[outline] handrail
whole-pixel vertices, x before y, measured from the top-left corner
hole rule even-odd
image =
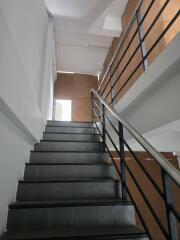
[[[126,129],[144,148],[154,159],[163,169],[177,184],[179,187],[180,185],[180,172],[171,164],[169,162],[165,157],[161,154],[136,130],[135,129],[134,127],[123,118],[121,117],[119,113],[118,113],[108,104],[104,100],[98,93],[98,92],[93,89],[91,89],[91,93],[93,93],[100,101],[109,111]]]
[[[122,43],[128,31],[128,30],[130,27],[132,23],[137,11],[140,7],[143,1],[144,0],[139,0],[139,1],[132,15],[132,17],[131,17],[128,25],[124,32],[124,33],[121,39],[119,44],[118,45],[116,50],[107,68],[99,85],[98,90],[99,91],[103,83],[107,76],[107,74],[108,74],[111,67],[120,49]]]
[[[173,13],[171,18],[168,20],[168,24],[159,30],[158,36],[154,37],[153,41],[148,42],[149,37],[151,38],[153,31],[157,25],[159,18],[163,16],[173,0],[165,0],[162,5],[157,8],[157,13],[156,10],[149,21],[147,18],[149,15],[150,17],[157,1],[153,0],[148,1],[148,6],[147,4],[143,5],[146,0],[139,0],[130,20],[129,21],[128,26],[123,33],[116,48],[116,50],[107,68],[103,72],[99,82],[98,92],[105,100],[108,99],[108,103],[112,106],[117,103],[133,84],[149,67],[152,62],[158,55],[157,53],[151,60],[151,54],[155,49],[168,31],[171,29],[180,16],[180,10],[175,8],[169,10]],[[147,27],[144,28],[144,21],[146,26],[146,21],[148,21]],[[132,79],[133,79],[132,84],[129,84]]]

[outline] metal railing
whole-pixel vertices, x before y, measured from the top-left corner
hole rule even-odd
[[[141,222],[150,239],[154,239],[152,235],[149,227],[145,220],[144,216],[141,212],[131,190],[130,189],[127,183],[127,172],[137,188],[146,205],[151,213],[153,218],[162,234],[164,239],[173,240],[178,240],[177,222],[180,222],[180,215],[176,209],[173,198],[172,183],[176,184],[179,188],[180,184],[180,172],[162,155],[158,152],[124,119],[93,89],[91,90],[92,108],[92,117],[95,124],[102,138],[104,145],[104,150],[108,152],[110,157],[121,180],[122,190],[122,198],[125,199],[130,198],[135,208]],[[146,195],[130,166],[127,163],[125,157],[125,148],[130,152],[133,158],[145,175],[147,179],[152,185],[154,190],[160,197],[165,205],[167,218],[167,227],[163,224],[155,209]],[[125,129],[141,146],[154,160],[159,166],[161,170],[162,186],[161,188],[156,180],[152,176],[144,166],[136,154],[128,143],[125,139],[124,134]],[[108,146],[107,140],[111,143],[119,157],[120,161],[120,166],[118,167],[113,155]],[[112,129],[118,138],[118,145],[116,141],[117,140],[113,140]],[[114,121],[110,120],[111,117],[116,120],[117,120],[117,124],[113,124]],[[107,126],[108,123],[111,128],[111,132]]]
[[[148,68],[148,58],[153,51],[157,46],[165,35],[171,28],[174,23],[176,22],[179,17],[180,13],[180,9],[179,8],[169,22],[160,33],[157,39],[153,39],[154,41],[152,45],[146,49],[146,42],[145,42],[154,29],[159,20],[162,15],[167,9],[172,0],[165,0],[162,6],[157,13],[148,26],[145,33],[143,24],[152,13],[152,10],[155,5],[156,1],[154,0],[149,1],[146,11],[142,15],[141,10],[143,3],[147,0],[140,0],[138,5],[133,14],[129,25],[126,30],[109,65],[100,82],[99,86],[98,91],[103,98],[107,100],[110,105],[118,102],[118,98],[127,85],[135,75],[135,74],[139,74],[138,71],[140,71],[140,74],[138,77]],[[128,55],[129,57],[127,59],[127,54],[134,43],[135,45],[134,49],[131,49],[132,53]],[[133,63],[133,67],[130,71],[129,69],[130,66],[135,59],[137,63]],[[141,59],[137,58],[137,54],[139,54]],[[138,41],[138,44],[135,43]]]

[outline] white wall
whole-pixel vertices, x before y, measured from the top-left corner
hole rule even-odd
[[[56,73],[55,53],[55,45],[54,32],[54,28],[53,19],[51,18],[50,17],[48,25],[48,29],[46,43],[45,49],[46,48],[45,60],[43,80],[42,85],[41,83],[42,89],[42,93],[40,105],[41,111],[43,115],[44,118],[49,120],[52,119],[53,99],[54,86],[54,82],[56,79],[57,78]]]
[[[18,179],[23,177],[24,163],[29,160],[29,154],[35,142],[40,140],[44,128],[45,122],[50,111],[49,106],[52,101],[52,85],[54,64],[52,59],[54,59],[54,37],[53,22],[48,16],[42,0],[33,0],[29,1],[19,0],[0,0],[0,233],[5,230],[8,204],[15,200]]]
[[[30,151],[32,147],[33,142],[17,127],[0,111],[0,235],[6,228],[6,223],[8,208],[8,204],[13,202],[15,200],[18,181],[20,179],[22,179],[24,170],[24,162],[28,162]]]
[[[180,124],[174,124],[174,122],[180,122],[180,96],[179,92],[180,88],[180,34],[179,32],[173,40],[141,76],[122,98],[115,107],[115,108],[120,114],[123,117],[130,123],[158,150],[163,151],[180,151],[179,139],[180,133]],[[126,134],[126,139],[131,139],[130,135]],[[139,146],[135,149],[139,150]],[[137,144],[133,145],[134,148]]]
[[[40,106],[41,88],[41,80],[43,76],[44,63],[45,51],[46,44],[45,40],[47,36],[48,26],[48,16],[44,7],[42,0],[33,0],[29,1],[19,0],[15,1],[11,0],[1,0],[0,5],[6,21],[8,25],[9,29],[23,66],[34,92],[34,94]]]

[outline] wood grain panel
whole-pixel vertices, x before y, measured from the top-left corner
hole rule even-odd
[[[132,77],[118,95],[115,102],[117,102],[121,99],[142,74],[144,70],[143,68],[143,64],[138,68],[136,73],[132,74],[135,69],[142,59],[141,50],[138,50],[133,58],[128,65],[126,70],[124,72],[123,70],[126,64],[127,64],[140,42],[139,38],[139,34],[137,33],[134,39],[129,48],[128,47],[132,37],[137,28],[137,22],[136,19],[130,31],[127,35],[126,39],[119,52],[114,62],[112,69],[114,70],[126,50],[126,53],[123,58],[123,59],[114,73],[113,77],[113,81],[118,80],[114,88],[114,94],[116,95],[130,76],[132,75]],[[155,24],[147,36],[145,41],[146,53],[151,48],[153,44],[158,38],[163,31],[180,8],[180,0],[171,0],[166,7],[166,8],[159,17]],[[175,36],[180,30],[180,16],[172,26],[171,29],[166,33],[153,50],[148,57],[148,63],[151,64],[155,59],[172,40]],[[165,2],[165,0],[156,0],[151,7],[142,25],[143,32],[146,33],[146,32],[158,14]],[[121,20],[122,20],[122,29],[124,34],[128,26],[131,19],[133,13],[137,5],[138,0],[129,0]],[[116,50],[119,43],[122,39],[122,35],[118,38],[114,38],[112,45],[109,51],[106,59],[104,65],[103,74],[105,72]],[[144,0],[141,6],[140,11],[142,17],[143,17],[150,5],[152,0]],[[109,97],[108,100],[109,103]]]
[[[145,194],[153,207],[164,226],[167,228],[167,220],[165,207],[164,203],[162,199],[156,191],[148,179],[129,152],[126,152],[125,157],[126,155],[126,161]],[[136,187],[131,178],[129,174],[127,174],[127,183],[140,210],[151,232],[154,239],[159,240],[165,240],[165,239],[158,227],[147,206]],[[137,155],[141,163],[150,174],[162,190],[161,170],[159,166],[152,158],[148,153],[144,152],[136,152],[136,156]],[[179,198],[180,200],[180,193],[178,187],[174,184],[172,184],[173,190],[173,195],[176,209],[180,212]],[[172,165],[179,169],[177,158],[172,153],[168,152],[161,153],[169,160]],[[116,160],[117,166],[120,166],[119,160]],[[116,153],[112,152],[114,157],[118,157]],[[140,222],[137,216],[138,225],[140,225]]]
[[[91,100],[90,89],[92,88],[97,89],[98,83],[97,77],[96,76],[81,74],[58,74],[58,76],[54,86],[54,95],[55,99],[65,99],[72,100],[72,121],[83,121],[81,122],[91,121]]]

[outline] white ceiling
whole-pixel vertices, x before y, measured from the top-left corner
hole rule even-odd
[[[56,50],[57,66],[57,71],[71,72],[86,73],[96,75],[101,71],[108,51],[111,45],[113,37],[119,36],[122,30],[121,27],[121,17],[128,0],[46,0],[46,4],[49,11],[54,17],[55,29]]]

